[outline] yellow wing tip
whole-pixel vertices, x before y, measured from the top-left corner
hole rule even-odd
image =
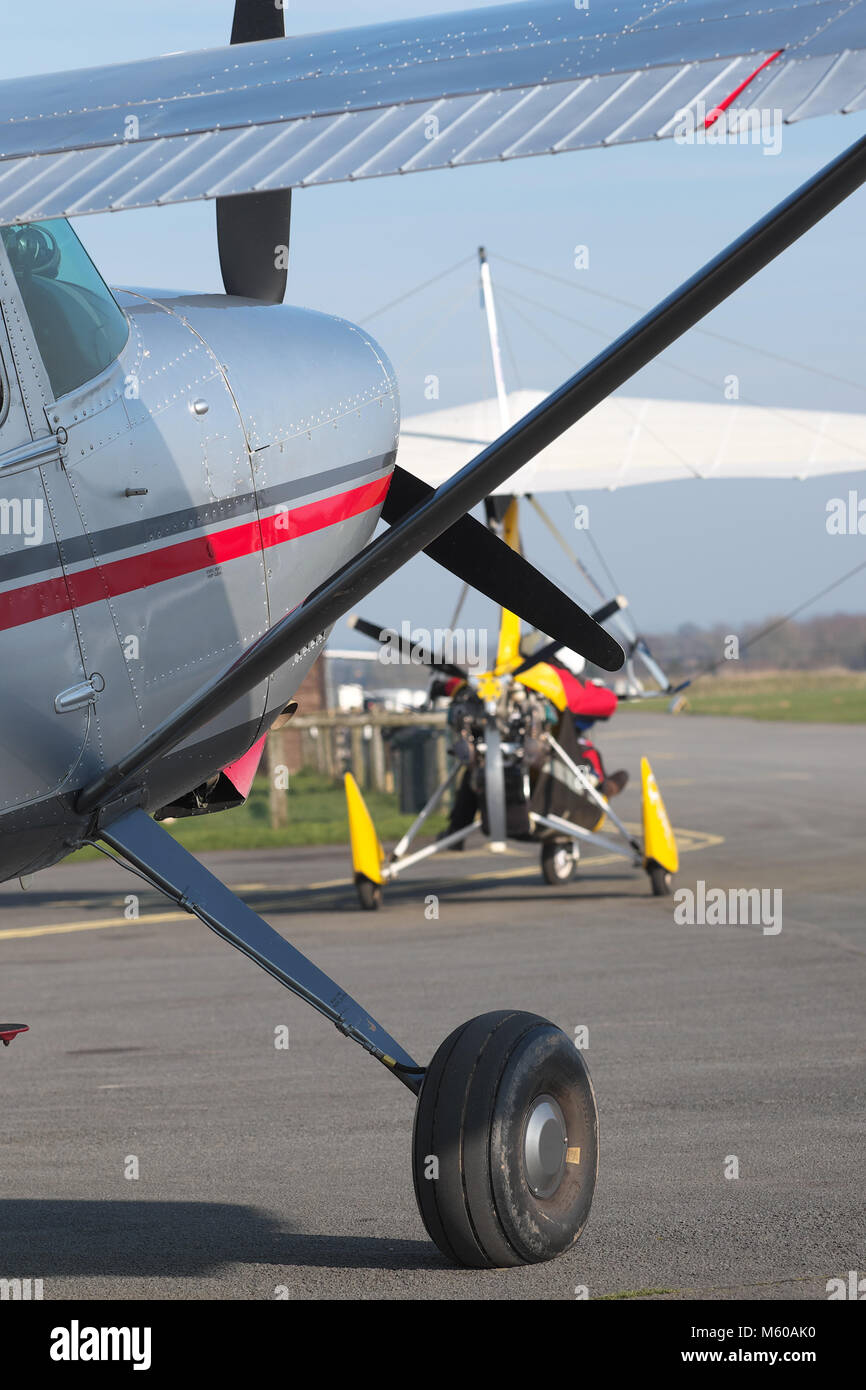
[[[641,758],[642,806],[644,838],[644,851],[646,859],[655,861],[670,873],[677,873],[679,866],[679,855],[675,835],[649,761],[645,756]]]
[[[378,885],[384,883],[381,867],[385,860],[385,854],[377,835],[373,821],[363,796],[352,774],[347,771],[344,775],[344,785],[347,801],[353,869],[356,874],[360,874]]]

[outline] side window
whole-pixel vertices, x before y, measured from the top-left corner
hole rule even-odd
[[[69,224],[62,219],[0,228],[1,234],[55,398],[61,397],[99,375],[122,351],[129,333],[125,317]]]

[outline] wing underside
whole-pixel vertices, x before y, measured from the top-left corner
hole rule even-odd
[[[757,12],[743,0],[626,0],[577,8],[573,0],[543,0],[310,36],[280,39],[120,65],[0,83],[0,224],[368,178],[670,137],[685,111],[693,111],[698,132],[717,110],[780,112],[787,123],[822,114],[866,110],[866,0],[782,0]]]
[[[714,403],[635,398],[617,395],[603,402],[511,478],[499,489],[503,494],[518,495],[573,490],[611,489],[641,484],[694,479],[747,478],[807,478],[866,469],[866,418],[863,414],[760,407],[737,402]],[[399,452],[400,465],[436,488],[498,436],[498,401],[492,399],[404,419]],[[519,418],[545,397],[543,392],[523,391],[510,395],[512,417]]]

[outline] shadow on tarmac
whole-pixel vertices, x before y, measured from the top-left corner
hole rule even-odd
[[[6,1278],[91,1277],[95,1276],[190,1277],[214,1273],[223,1265],[399,1270],[444,1269],[448,1265],[431,1242],[358,1236],[294,1234],[263,1210],[237,1204],[211,1202],[12,1200],[4,1201],[0,1234],[0,1261]]]

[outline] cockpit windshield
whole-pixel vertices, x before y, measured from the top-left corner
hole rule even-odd
[[[128,337],[128,322],[66,219],[0,228],[0,235],[10,261],[55,398],[61,397],[96,377],[117,358]]]

